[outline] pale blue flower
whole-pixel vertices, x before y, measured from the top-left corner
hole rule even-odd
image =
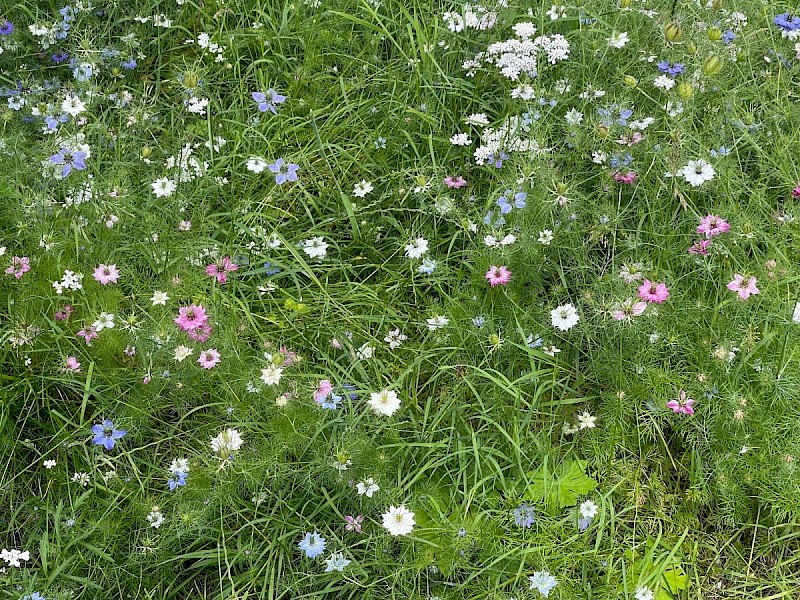
[[[326,545],[326,541],[316,530],[312,533],[306,533],[303,538],[298,544],[298,545],[305,553],[308,558],[315,558],[324,552]]]
[[[557,586],[557,580],[548,571],[538,571],[533,574],[535,575],[529,577],[531,584],[531,589],[534,589],[540,592],[543,596],[548,597],[550,592]]]

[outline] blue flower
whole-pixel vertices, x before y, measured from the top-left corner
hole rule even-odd
[[[125,436],[127,432],[126,430],[119,430],[115,429],[112,420],[106,419],[101,424],[97,424],[92,427],[92,431],[95,435],[91,442],[96,445],[102,445],[106,450],[110,450],[114,448],[116,441]]]
[[[67,148],[62,148],[58,153],[49,157],[49,161],[53,164],[62,166],[61,178],[65,178],[71,173],[73,169],[79,170],[83,170],[87,167],[84,162],[87,156],[86,152],[80,151],[70,152]]]
[[[537,589],[543,596],[547,597],[552,590],[557,585],[557,581],[548,571],[538,571],[533,573],[535,574],[529,577],[531,584],[531,589]]]
[[[314,533],[306,533],[303,538],[298,544],[301,550],[303,550],[307,557],[314,558],[318,556],[324,552],[326,546],[326,542],[325,538],[321,537],[317,531],[312,532]]]
[[[252,92],[252,99],[257,102],[259,111],[264,112],[269,111],[277,115],[276,105],[285,102],[286,97],[277,93],[274,89],[270,88],[265,92]]]
[[[298,180],[297,171],[299,169],[299,165],[286,163],[283,158],[278,158],[275,163],[268,165],[269,170],[275,174],[275,180],[276,184],[281,185],[287,182],[294,182]]]
[[[174,491],[177,487],[186,485],[187,474],[181,471],[174,471],[171,475],[167,482],[170,490]]]
[[[723,41],[726,45],[731,43],[731,42],[737,38],[736,34],[730,29],[728,29],[723,33],[722,38]]]
[[[514,520],[516,525],[526,528],[530,528],[535,521],[535,513],[534,508],[526,503],[523,503],[513,511]]]
[[[136,60],[133,57],[121,62],[121,66],[123,69],[130,70],[136,68],[137,64]]]
[[[586,531],[591,523],[592,519],[591,517],[584,517],[586,518],[581,518],[578,522],[578,527],[580,532]]]
[[[800,29],[800,18],[796,16],[791,15],[787,12],[776,16],[773,21],[776,26],[784,32],[791,32]]]
[[[12,34],[14,30],[14,25],[10,21],[4,20],[0,20],[0,36],[8,36]]]

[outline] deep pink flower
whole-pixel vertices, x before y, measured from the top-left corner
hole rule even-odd
[[[756,286],[756,277],[751,277],[745,282],[745,277],[739,274],[735,274],[734,279],[725,286],[730,290],[737,292],[739,295],[740,299],[745,300],[751,295],[759,294],[759,290]]]
[[[211,335],[212,331],[212,327],[207,323],[205,323],[195,329],[185,331],[191,339],[200,343],[205,343]]]
[[[224,257],[221,262],[209,264],[206,268],[206,274],[215,277],[219,283],[223,284],[227,282],[227,272],[230,272],[238,270],[238,265],[234,264],[229,257]]]
[[[632,320],[633,317],[643,314],[647,307],[647,302],[636,302],[631,298],[627,298],[620,306],[620,307],[613,311],[612,315],[614,319],[619,321],[626,320]]]
[[[117,283],[120,274],[115,264],[109,265],[101,264],[93,271],[93,278],[103,285],[107,285],[109,283]]]
[[[211,348],[200,353],[199,357],[197,362],[205,369],[211,369],[220,362],[220,354],[215,348]]]
[[[693,415],[695,411],[692,406],[695,401],[686,394],[685,390],[681,390],[678,399],[673,399],[666,403],[666,406],[671,409],[677,414]]]
[[[90,328],[80,330],[76,335],[83,338],[87,346],[91,346],[91,340],[98,337],[98,334],[94,327],[88,327]]]
[[[689,248],[688,252],[691,254],[708,255],[708,248],[713,241],[709,239],[703,239],[696,242]]]
[[[448,187],[458,189],[467,185],[467,181],[463,177],[459,176],[455,177],[451,176],[447,176],[444,180],[444,182]]]
[[[71,314],[74,310],[71,305],[67,304],[63,309],[55,313],[54,317],[56,321],[62,321],[68,319]]]
[[[193,304],[187,307],[179,307],[179,316],[174,319],[174,321],[182,331],[191,331],[199,328],[205,325],[208,321],[208,317],[202,305],[197,305]]]
[[[798,184],[792,191],[792,196],[796,198],[800,197],[800,184]]]
[[[648,279],[644,279],[642,284],[638,289],[638,297],[649,302],[662,303],[669,297],[669,292],[665,283],[658,283],[649,281]]]
[[[295,361],[299,360],[299,358],[296,351],[289,351],[284,345],[280,345],[280,354],[284,357],[283,363],[286,367],[291,366]]]
[[[724,233],[730,230],[730,224],[722,218],[714,215],[709,214],[701,220],[701,224],[696,229],[697,233],[705,234],[709,238]]]
[[[631,170],[623,174],[619,171],[615,171],[612,175],[615,181],[619,183],[630,184],[636,181],[637,177],[638,177],[636,172]]]
[[[499,266],[492,265],[486,273],[485,277],[493,288],[497,285],[505,285],[510,281],[511,275],[511,271],[505,266]]]
[[[13,256],[11,265],[5,270],[5,274],[12,274],[16,279],[20,279],[26,272],[30,270],[30,259],[27,257],[23,257]]]

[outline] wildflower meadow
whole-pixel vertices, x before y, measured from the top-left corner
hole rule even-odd
[[[775,0],[370,0],[7,0],[0,10],[0,598],[34,600],[101,599],[194,600],[363,599],[380,600],[728,600],[800,599],[800,12],[796,4]]]

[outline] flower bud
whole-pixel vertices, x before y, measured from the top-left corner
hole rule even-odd
[[[718,41],[722,36],[722,32],[720,28],[716,27],[711,27],[707,32],[708,39],[711,41]]]
[[[183,85],[188,88],[192,89],[198,86],[198,78],[196,74],[190,72],[185,74],[183,78]]]
[[[632,0],[621,0],[620,3],[620,8],[624,9],[627,8],[631,7],[632,3]]]
[[[687,51],[688,53],[693,55],[697,52],[697,48],[695,44],[691,41],[687,43]]]
[[[688,100],[692,98],[694,92],[692,84],[686,81],[681,81],[677,86],[677,93],[679,97],[683,100]]]
[[[636,78],[632,76],[628,75],[624,77],[624,82],[627,86],[632,87],[636,87],[638,83]]]
[[[724,0],[713,0],[712,3],[712,7],[714,10],[718,10],[722,8],[724,4]]]
[[[723,65],[723,61],[720,57],[716,55],[712,55],[706,59],[701,68],[702,73],[707,76],[713,76],[718,74],[721,70]]]
[[[672,22],[667,24],[664,30],[665,39],[669,42],[674,42],[679,40],[682,34],[682,29],[680,25],[676,22]]]
[[[141,149],[141,153],[140,153],[142,158],[147,158],[152,155],[152,150],[149,146],[145,146]]]

